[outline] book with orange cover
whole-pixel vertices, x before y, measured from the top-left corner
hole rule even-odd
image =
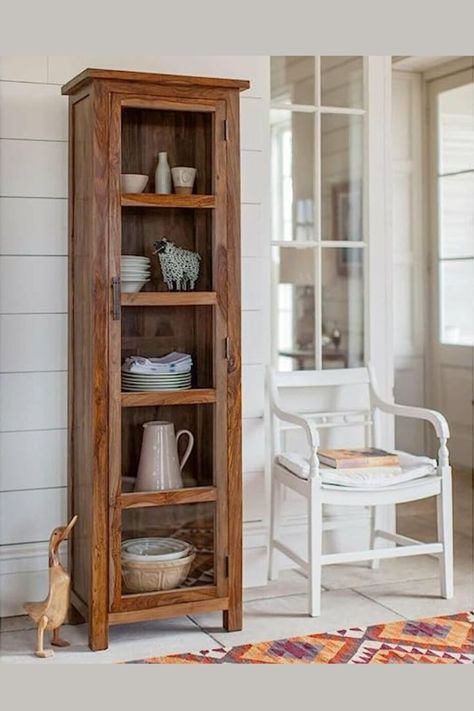
[[[359,448],[351,449],[345,448],[343,449],[321,449],[317,452],[320,463],[333,468],[353,468],[382,467],[384,466],[391,467],[399,465],[399,460],[398,455],[376,448]]]

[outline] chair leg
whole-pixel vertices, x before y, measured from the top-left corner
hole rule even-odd
[[[440,493],[437,497],[437,522],[438,538],[443,544],[443,552],[439,557],[441,596],[446,599],[450,599],[454,596],[453,575],[453,533],[452,500],[451,475],[449,472],[449,476],[444,475]]]
[[[376,506],[372,506],[370,518],[371,518],[370,527],[370,543],[369,547],[371,550],[375,549],[375,545],[376,541],[375,531],[380,528],[380,512],[381,507]],[[374,559],[369,561],[369,567],[373,570],[378,569],[380,565],[380,559]]]
[[[276,478],[272,476],[271,483],[271,500],[270,523],[269,556],[269,564],[268,577],[270,580],[274,580],[278,579],[279,573],[279,559],[280,553],[274,549],[273,542],[278,535],[280,525],[281,513],[281,491],[282,485]]]
[[[308,578],[309,586],[309,616],[316,617],[321,614],[321,577],[322,567],[321,563],[322,553],[322,505],[320,499],[320,491],[312,484],[308,504],[308,556],[309,574]]]

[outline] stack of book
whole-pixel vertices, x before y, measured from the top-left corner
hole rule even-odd
[[[349,449],[322,449],[318,450],[318,458],[321,465],[333,469],[343,470],[344,475],[359,474],[361,469],[368,470],[374,474],[396,475],[402,473],[398,455],[381,449],[373,448],[361,448]]]

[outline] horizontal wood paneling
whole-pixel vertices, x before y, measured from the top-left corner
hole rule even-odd
[[[67,199],[19,198],[0,198],[0,255],[53,255],[58,256],[67,254]]]
[[[16,56],[12,55],[8,56],[0,56],[0,79],[5,80],[19,82],[48,82],[48,60],[47,56],[20,55]]]
[[[36,373],[0,374],[0,432],[66,428],[66,394],[67,374],[63,372],[53,372],[51,373]]]
[[[67,141],[68,128],[67,97],[61,96],[59,87],[51,85],[8,82],[0,82],[0,101],[2,108],[0,115],[0,138],[13,139],[59,140]]]
[[[263,239],[262,206],[259,204],[242,204],[241,211],[241,235],[242,243],[241,248],[243,257],[262,257],[264,252],[265,239]]]
[[[242,314],[242,360],[244,364],[257,364],[266,362],[265,350],[270,334],[263,312],[259,311],[244,311]]]
[[[20,431],[0,433],[0,491],[31,489],[65,486],[67,479],[66,473],[67,463],[67,439],[65,430],[38,430],[36,431]]]
[[[260,521],[264,518],[265,512],[265,504],[264,500],[265,492],[265,476],[263,471],[259,472],[247,472],[244,474],[243,517],[244,522],[256,521]]]
[[[242,372],[242,389],[243,417],[248,418],[263,417],[264,401],[264,365],[244,365]]]
[[[267,128],[266,116],[261,112],[261,104],[257,99],[247,98],[246,93],[241,96],[240,131],[240,141],[241,149],[248,150],[261,151],[265,141],[265,132]]]
[[[261,203],[268,185],[269,177],[269,172],[268,167],[265,162],[265,154],[261,152],[247,151],[243,150],[241,153],[241,201],[244,203]]]
[[[265,467],[265,455],[264,450],[265,438],[263,418],[243,419],[243,472],[262,471]]]
[[[265,281],[264,278],[265,273],[263,260],[258,258],[253,258],[247,257],[242,259],[242,310],[261,310],[263,305]]]
[[[0,313],[46,313],[57,312],[64,313],[67,308],[67,259],[63,257],[24,257],[2,256],[0,260]]]
[[[67,515],[66,508],[66,488],[35,490],[34,495],[29,491],[0,492],[0,518],[2,522],[0,529],[0,545],[37,542],[48,540],[52,530],[57,526],[65,524]]]
[[[0,139],[0,197],[12,196],[27,197],[54,197],[58,198],[67,196],[67,142],[14,140]]]
[[[67,370],[67,316],[63,314],[11,314],[9,315],[0,315],[0,372],[50,371]]]

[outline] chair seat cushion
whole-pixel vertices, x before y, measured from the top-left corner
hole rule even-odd
[[[319,471],[322,483],[346,487],[361,488],[369,489],[395,485],[427,476],[435,475],[437,471],[437,461],[423,456],[417,456],[397,450],[401,467],[372,467],[352,469],[348,470],[331,468],[320,466]],[[300,478],[307,479],[309,475],[309,459],[300,454],[293,452],[288,452],[277,455],[276,462]]]

